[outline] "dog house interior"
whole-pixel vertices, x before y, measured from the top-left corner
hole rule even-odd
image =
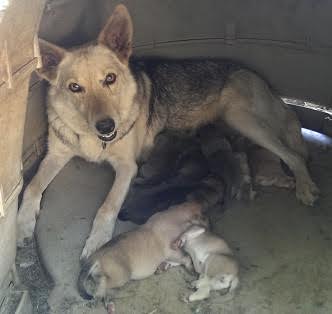
[[[212,190],[217,200],[206,212],[212,232],[227,241],[239,265],[239,285],[233,294],[212,290],[208,299],[188,303],[188,297],[194,290],[190,284],[198,275],[179,266],[141,280],[133,280],[111,293],[112,309],[100,301],[83,299],[78,292],[77,283],[82,263],[80,257],[92,227],[94,217],[111,189],[116,173],[111,164],[91,162],[75,156],[56,174],[42,194],[34,235],[17,248],[18,233],[17,218],[25,189],[37,172],[41,162],[52,146],[48,144],[48,135],[56,120],[47,110],[49,83],[38,74],[48,61],[53,62],[44,58],[40,38],[64,49],[94,44],[119,1],[107,0],[0,0],[0,289],[0,313],[12,314],[109,313],[137,314],[168,313],[237,314],[332,313],[332,192],[332,114],[332,74],[331,1],[263,0],[252,1],[196,0],[167,1],[151,0],[125,0],[120,2],[128,9],[133,25],[132,53],[136,57],[178,59],[223,59],[232,60],[259,74],[296,115],[301,124],[301,132],[309,151],[308,166],[310,174],[320,191],[319,198],[309,207],[296,198],[297,181],[292,170],[276,155],[247,139],[246,132],[237,133],[220,120],[188,132],[164,131],[157,135],[150,155],[138,164],[138,174],[133,180],[116,222],[113,236],[138,228],[156,212],[166,210],[169,206],[183,203],[212,176],[216,180]],[[70,129],[82,115],[71,111],[63,123]],[[100,141],[99,150],[108,149],[111,142]],[[278,113],[267,106],[266,112],[277,120]],[[86,76],[90,68],[81,67],[79,75]],[[208,88],[203,75],[197,84]],[[183,86],[178,86],[172,93],[182,93]],[[51,167],[45,173],[52,177]],[[98,59],[90,66],[98,67]],[[203,91],[192,90],[194,96]],[[288,128],[287,122],[278,129]],[[117,84],[129,84],[118,79]]]

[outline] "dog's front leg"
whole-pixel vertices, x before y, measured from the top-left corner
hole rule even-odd
[[[137,172],[137,166],[135,162],[131,161],[111,161],[116,174],[112,188],[102,206],[98,211],[93,223],[91,232],[87,240],[80,259],[86,259],[99,248],[104,244],[109,241],[112,237],[114,226],[119,212],[129,189],[131,181],[135,176]]]
[[[49,151],[41,163],[37,172],[25,190],[21,206],[18,213],[17,224],[17,246],[24,246],[24,239],[28,239],[32,237],[35,228],[36,220],[40,210],[40,203],[43,191],[44,191],[52,180],[72,157],[73,153],[67,148],[60,143],[54,143],[57,145],[50,145]]]

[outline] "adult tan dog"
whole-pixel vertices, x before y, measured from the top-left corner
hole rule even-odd
[[[96,43],[73,49],[69,51],[44,41],[40,42],[43,67],[38,73],[50,83],[48,102],[49,135],[48,142],[48,153],[42,162],[37,173],[25,191],[18,217],[18,243],[21,244],[33,234],[43,191],[69,160],[76,155],[95,162],[109,161],[115,169],[116,177],[112,188],[98,212],[93,223],[92,230],[83,249],[82,258],[87,257],[98,248],[111,239],[116,218],[127,193],[132,178],[136,175],[138,158],[153,145],[154,137],[165,128],[174,129],[192,129],[212,121],[221,119],[231,127],[277,155],[286,163],[293,172],[296,179],[296,196],[306,204],[313,205],[318,193],[318,189],[311,179],[306,166],[307,149],[300,133],[300,125],[295,115],[282,101],[279,97],[274,95],[266,83],[254,73],[226,60],[180,60],[152,59],[148,60],[131,58],[132,50],[133,24],[125,6],[118,5],[100,34]]]

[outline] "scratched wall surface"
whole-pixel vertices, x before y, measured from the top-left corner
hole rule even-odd
[[[5,291],[6,277],[14,262],[16,250],[16,217],[18,197],[22,184],[21,165],[22,145],[23,141],[25,114],[27,105],[26,100],[28,93],[30,75],[39,63],[34,39],[37,32],[43,6],[43,0],[33,1],[26,0],[16,1],[2,1],[9,5],[1,8],[0,35],[0,146],[0,187],[1,191],[0,226],[1,233],[0,242],[0,304]]]
[[[183,0],[179,1],[171,0],[126,0],[121,2],[127,5],[133,18],[135,31],[135,53],[149,55],[163,55],[175,57],[209,56],[233,58],[249,65],[266,77],[281,94],[293,97],[308,99],[325,104],[331,104],[331,90],[329,82],[332,82],[331,66],[332,40],[330,33],[332,26],[332,2],[327,0],[300,1],[296,0],[261,0],[241,1],[211,0],[201,1]],[[121,1],[99,0],[94,1],[80,0],[54,0],[47,2],[40,28],[40,36],[52,41],[68,46],[94,39],[115,5]]]

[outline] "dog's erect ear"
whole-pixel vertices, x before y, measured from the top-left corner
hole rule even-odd
[[[55,80],[57,73],[57,69],[59,64],[64,57],[66,53],[66,50],[53,44],[41,39],[39,39],[39,43],[40,53],[42,61],[42,67],[36,71],[43,78],[51,82]]]
[[[133,27],[131,18],[129,13],[127,9],[124,5],[117,5],[113,12],[113,13],[102,30],[98,37],[98,43],[106,46],[113,51],[117,55],[121,62],[128,63],[128,60],[132,52],[132,47]]]

